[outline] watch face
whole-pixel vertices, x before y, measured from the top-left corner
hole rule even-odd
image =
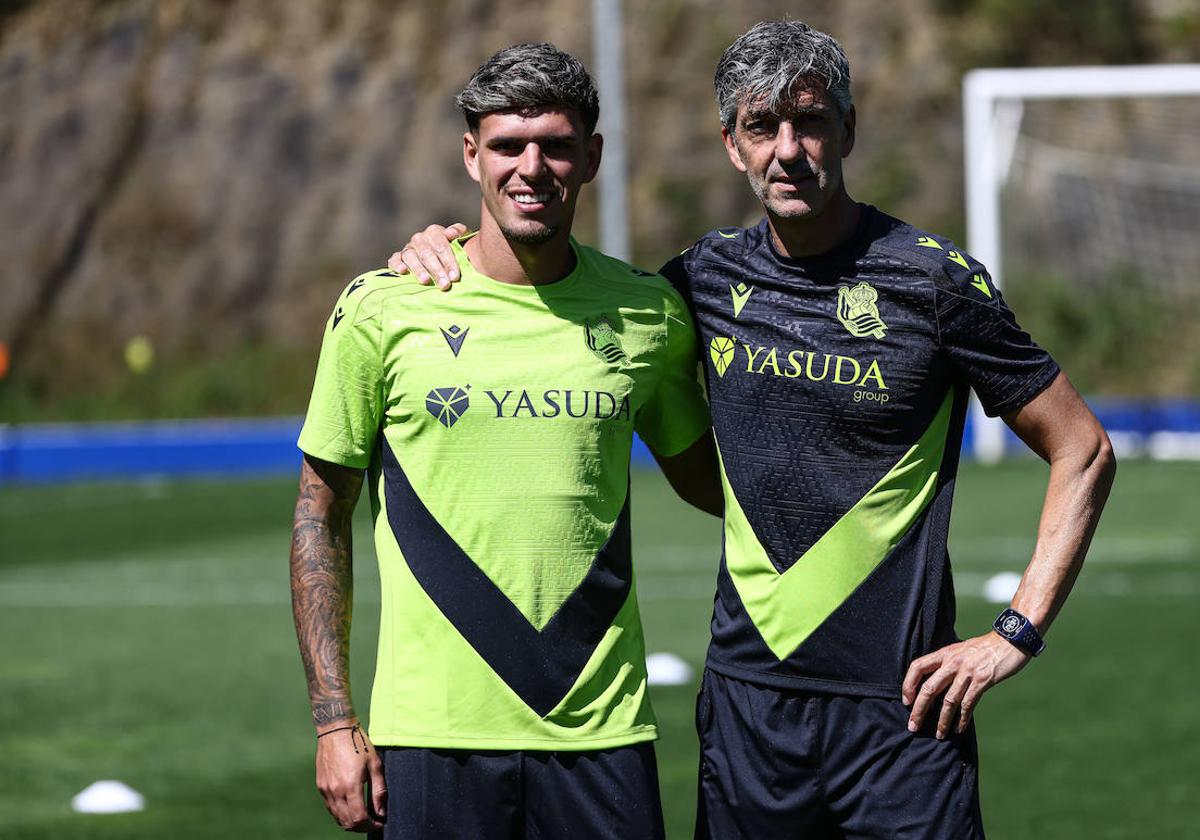
[[[1018,617],[1009,615],[1001,624],[1001,628],[1004,633],[1011,636],[1017,633],[1021,625],[1021,621]]]

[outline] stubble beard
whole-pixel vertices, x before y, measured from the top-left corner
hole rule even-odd
[[[517,226],[501,224],[500,229],[506,240],[525,245],[539,245],[551,240],[558,234],[560,227],[547,224],[538,224]]]
[[[758,200],[769,213],[776,218],[787,219],[815,218],[821,214],[827,206],[831,197],[831,191],[827,188],[829,177],[827,173],[822,172],[818,174],[817,203],[804,202],[773,198],[770,193],[771,184],[769,180],[748,177],[751,187]]]

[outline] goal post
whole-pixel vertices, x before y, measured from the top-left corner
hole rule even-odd
[[[1134,66],[1096,66],[973,70],[965,75],[963,88],[967,246],[973,256],[989,268],[995,286],[1004,286],[1004,261],[1002,250],[1001,192],[1011,167],[1026,101],[1056,99],[1127,99],[1200,96],[1200,64],[1166,64]],[[995,462],[1005,454],[1006,429],[999,419],[987,418],[977,400],[972,399],[973,452],[982,461]],[[1184,137],[1181,142],[1195,143],[1195,137]]]

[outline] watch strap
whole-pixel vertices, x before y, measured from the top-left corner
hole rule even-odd
[[[1036,627],[1029,619],[1019,612],[1009,607],[1002,611],[993,624],[994,631],[1018,648],[1032,656],[1038,656],[1045,648],[1045,643]]]

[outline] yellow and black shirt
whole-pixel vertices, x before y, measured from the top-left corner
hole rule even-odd
[[[864,205],[855,234],[846,244],[814,258],[788,259],[774,249],[766,219],[753,229],[716,229],[661,269],[686,299],[695,319],[705,358],[707,386],[725,485],[724,551],[719,574],[708,666],[721,673],[754,682],[865,696],[896,697],[907,666],[915,658],[954,640],[955,604],[946,547],[951,505],[969,389],[974,387],[989,415],[1016,411],[1047,387],[1060,371],[1054,361],[1021,330],[983,267],[950,242]]]

